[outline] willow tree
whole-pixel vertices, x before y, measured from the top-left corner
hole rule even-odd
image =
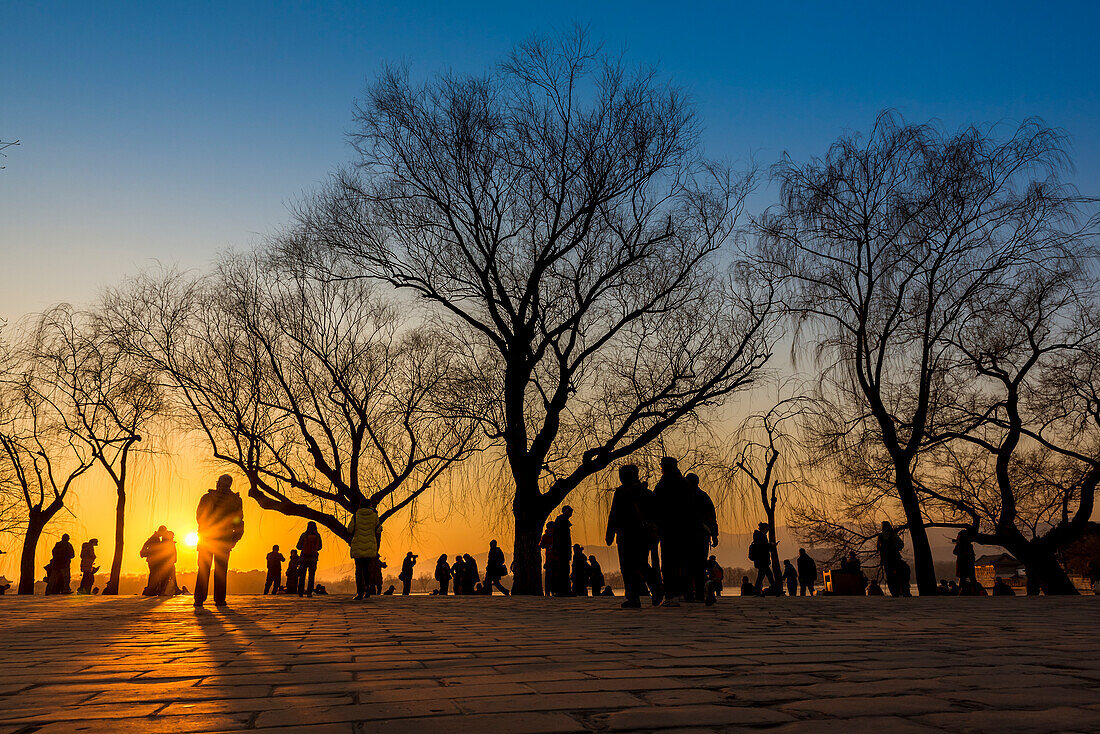
[[[342,255],[352,272],[390,284],[435,305],[470,346],[493,401],[483,420],[491,436],[503,445],[513,485],[515,591],[541,593],[538,540],[546,518],[583,481],[663,434],[668,428],[751,383],[767,359],[772,310],[769,288],[729,266],[729,248],[753,178],[701,157],[696,117],[684,94],[651,70],[630,71],[577,36],[527,42],[483,76],[442,76],[419,86],[395,69],[381,75],[358,106],[352,139],[359,156],[353,167],[301,212],[303,223],[319,246]]]
[[[248,494],[262,508],[314,521],[347,540],[346,520],[365,498],[376,502],[383,520],[404,509],[439,481],[449,468],[478,448],[478,425],[456,401],[456,383],[464,373],[448,338],[412,318],[398,303],[362,280],[325,281],[312,277],[297,261],[265,252],[225,257],[209,275],[145,274],[108,297],[108,312],[128,337],[128,350],[157,370],[169,391],[170,408],[205,441],[216,459],[240,471],[248,480]]]

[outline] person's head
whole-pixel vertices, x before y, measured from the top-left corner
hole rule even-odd
[[[691,487],[698,487],[700,483],[700,480],[697,474],[693,473],[690,473],[685,476],[685,478]]]
[[[762,532],[765,533],[768,531],[769,527],[768,523],[764,522],[760,522],[758,525],[758,529]]]
[[[892,525],[889,520],[885,520],[881,522],[881,527],[883,531],[887,531],[892,530]]]
[[[715,562],[716,561],[716,557],[715,555],[711,555],[708,560],[711,562]]]
[[[495,549],[497,546],[497,542],[495,539],[490,541],[490,548]]]
[[[468,562],[472,562],[472,557],[468,554],[463,554],[463,559]]]
[[[575,553],[580,553],[583,549],[583,547],[579,544],[574,544],[573,547]]]
[[[595,556],[594,555],[590,555],[589,557],[589,561],[592,563],[596,563],[598,562]]]
[[[562,509],[562,515],[567,518],[571,517],[573,513],[573,509],[570,505],[565,505]]]
[[[88,541],[90,545],[95,546],[99,545],[98,544],[98,540],[97,538],[93,538]]]
[[[448,558],[447,554],[443,554],[439,557],[438,562],[447,562]]]
[[[673,457],[665,456],[660,459],[660,466],[662,473],[678,473],[678,461]]]
[[[409,550],[406,557],[409,558],[415,558],[414,554],[410,551]]]
[[[275,552],[279,551],[280,547],[278,544],[272,546],[272,551]]]
[[[804,556],[806,555],[806,551],[805,548],[799,548],[799,554],[800,556]]]
[[[233,479],[229,474],[224,474],[218,477],[216,486],[219,491],[228,491],[231,487]]]
[[[745,574],[742,578],[742,584],[748,584],[749,582],[749,577]]]
[[[546,530],[552,530],[553,528],[553,522],[551,521],[546,523]]]
[[[158,534],[162,534],[166,532],[167,530],[166,525],[162,525],[158,527],[157,532]]]
[[[957,541],[962,542],[966,542],[969,538],[969,534],[967,529],[963,528],[964,529],[960,529],[957,535]]]
[[[639,480],[639,470],[636,464],[624,464],[619,467],[618,472],[620,482],[624,485],[636,484]]]
[[[307,532],[313,534],[317,533],[318,531],[316,522],[310,520],[307,524]]]
[[[70,538],[71,537],[67,534],[63,534],[61,538],[62,541],[68,542]]]
[[[290,552],[291,557],[297,557],[298,553],[297,549],[292,549]]]
[[[784,565],[789,567],[792,565],[791,560],[787,559],[788,560],[784,560]]]

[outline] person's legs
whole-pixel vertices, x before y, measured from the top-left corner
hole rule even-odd
[[[225,551],[213,555],[213,592],[214,600],[216,605],[224,605],[226,602],[227,586],[227,575],[229,560],[229,552]]]
[[[640,604],[640,586],[643,581],[639,562],[641,560],[639,549],[620,540],[617,547],[620,567],[623,580],[625,601],[629,604]]]
[[[402,579],[402,595],[410,595],[410,591],[411,581],[410,579]]]
[[[367,565],[367,558],[353,558],[354,565],[356,593],[354,598],[359,599],[363,598],[367,588],[369,571]]]
[[[204,544],[199,544],[197,558],[198,568],[194,593],[194,605],[202,605],[207,598],[213,558],[212,550]],[[155,579],[151,566],[150,579],[150,591],[154,593],[152,589]]]
[[[311,559],[307,564],[308,582],[307,580],[308,585],[306,589],[306,596],[312,597],[315,585],[315,576],[317,568],[317,559]]]

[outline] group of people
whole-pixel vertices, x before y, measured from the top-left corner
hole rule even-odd
[[[439,587],[430,594],[446,596],[453,588],[453,595],[492,595],[495,588],[507,597],[511,592],[502,583],[503,578],[509,574],[503,551],[495,540],[491,540],[487,556],[485,575],[481,576],[476,560],[470,554],[456,554],[454,562],[450,563],[447,554],[439,555],[433,575]],[[402,595],[408,595],[416,557],[410,552],[406,558],[399,580],[403,583]]]
[[[50,560],[45,567],[46,595],[73,593],[71,577],[71,561],[77,556],[68,534],[63,534],[61,538],[53,547]],[[81,578],[76,593],[81,594],[96,594],[99,590],[94,585],[94,575],[100,569],[95,564],[98,539],[92,538],[81,545],[80,566]]]
[[[173,596],[187,591],[177,584],[175,567],[177,560],[175,534],[162,525],[144,542],[139,555],[146,560],[149,569],[148,582],[142,593],[147,596]]]

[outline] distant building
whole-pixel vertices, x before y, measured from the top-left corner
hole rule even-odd
[[[1002,577],[1011,587],[1026,587],[1026,574],[1024,570],[1024,565],[1008,553],[983,555],[975,560],[976,580],[985,587],[992,588],[995,577]]]

